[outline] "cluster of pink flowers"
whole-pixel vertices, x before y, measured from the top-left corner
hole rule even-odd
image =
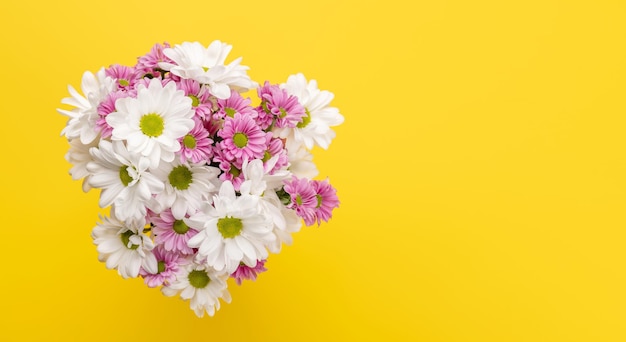
[[[318,173],[310,152],[314,144],[326,149],[335,135],[330,127],[342,124],[343,118],[336,108],[329,106],[333,93],[318,89],[315,80],[307,81],[302,74],[293,75],[283,84],[264,83],[261,87],[249,78],[240,58],[226,65],[225,60],[231,49],[230,45],[215,40],[208,48],[198,43],[185,43],[172,47],[168,44],[157,44],[133,66],[113,65],[94,74],[85,72],[81,87],[83,95],[70,86],[70,96],[62,102],[75,108],[58,110],[69,118],[63,133],[71,144],[66,158],[72,165],[70,173],[74,179],[83,179],[83,189],[101,188],[100,207],[111,207],[109,218],[105,216],[92,233],[101,261],[124,277],[143,277],[149,287],[161,287],[164,294],[189,299],[191,307],[200,317],[207,311],[211,316],[219,307],[219,299],[230,301],[224,277],[232,277],[239,284],[264,272],[268,252],[279,253],[282,243],[291,243],[291,233],[298,231],[302,220],[308,226],[328,221],[339,204],[336,191],[327,180],[313,180]],[[241,94],[255,89],[258,96],[257,104]]]

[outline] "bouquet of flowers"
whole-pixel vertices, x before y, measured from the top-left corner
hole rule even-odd
[[[269,253],[280,253],[282,243],[291,244],[291,234],[300,230],[302,220],[308,226],[328,221],[339,202],[335,190],[327,180],[312,180],[318,173],[310,151],[316,145],[326,149],[336,134],[330,127],[343,123],[343,117],[336,108],[329,106],[334,94],[317,88],[315,80],[307,81],[302,74],[291,75],[282,85],[265,82],[261,87],[249,78],[240,58],[224,64],[232,46],[215,40],[207,47],[197,42],[185,42],[179,45],[157,44],[133,66],[112,65],[95,73],[84,72],[81,85],[82,95],[71,86],[63,103],[74,108],[57,110],[69,119],[62,133],[70,142],[66,160],[72,164],[70,171],[73,180],[83,179],[83,190],[101,189],[99,204],[101,208],[110,208],[110,216],[102,216],[91,234],[101,262],[124,278],[142,277],[148,287],[160,287],[164,295],[190,300],[190,308],[201,318],[205,311],[212,316],[220,306],[220,299],[229,303],[231,298],[227,288],[227,277],[233,277],[239,285],[246,279],[254,280],[262,272]],[[241,94],[254,89],[258,95],[257,106]]]

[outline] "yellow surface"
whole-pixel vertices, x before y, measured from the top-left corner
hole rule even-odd
[[[626,5],[619,1],[419,1],[410,6],[411,1],[153,1],[142,3],[115,1],[3,1],[0,5],[1,66],[2,230],[0,237],[1,341],[169,341],[555,341],[626,341],[626,39]],[[214,318],[197,319],[186,303],[144,286],[141,280],[124,280],[99,262],[89,234],[98,217],[97,193],[82,194],[79,182],[71,181],[64,157],[69,145],[59,135],[67,120],[56,112],[69,84],[79,87],[81,74],[113,63],[130,64],[157,42],[199,41],[207,45],[216,38],[234,45],[231,58],[242,56],[254,80],[281,82],[291,73],[302,72],[336,95],[334,103],[347,118],[330,149],[314,151],[319,170],[338,188],[342,203],[331,223],[295,234],[295,243],[268,261],[269,270],[256,282],[239,287],[230,282],[234,303],[223,306]]]

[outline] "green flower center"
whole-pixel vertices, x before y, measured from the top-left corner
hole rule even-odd
[[[194,287],[199,289],[204,288],[210,283],[210,279],[206,271],[200,270],[194,270],[189,273],[188,278],[190,284]]]
[[[232,164],[229,171],[229,173],[235,177],[238,177],[240,175],[241,171],[234,166]]]
[[[226,114],[227,115],[232,118],[237,111],[232,108],[228,108],[228,107],[224,109]]]
[[[199,101],[198,97],[197,97],[193,95],[188,95],[188,96],[192,101],[192,107],[197,107],[199,105]]]
[[[217,225],[218,230],[224,238],[233,238],[239,235],[243,228],[243,224],[241,219],[227,216],[218,220]]]
[[[168,177],[170,184],[175,188],[179,190],[187,190],[192,182],[192,175],[191,171],[185,165],[180,165],[172,169]]]
[[[301,195],[297,195],[296,198],[296,202],[298,205],[302,205],[302,199]]]
[[[270,151],[266,151],[262,159],[263,162],[267,162],[272,156],[269,152]]]
[[[164,122],[163,118],[159,115],[155,113],[149,113],[151,114],[146,114],[141,117],[139,126],[143,134],[150,137],[157,137],[161,135],[163,131],[164,127]]]
[[[202,68],[205,72],[209,72],[207,71],[211,68],[203,66]]]
[[[165,262],[163,261],[158,261],[157,268],[158,266],[158,272],[156,273],[162,273],[165,269]]]
[[[248,142],[248,137],[244,134],[239,132],[234,134],[233,139],[234,144],[239,148],[242,148],[246,146]]]
[[[305,113],[306,115],[302,118],[302,122],[299,123],[295,126],[298,128],[303,128],[307,126],[311,121],[311,115],[308,109],[308,108],[305,107]]]
[[[284,118],[287,114],[286,110],[284,108],[280,107],[279,109],[281,114],[279,116],[280,118]]]
[[[124,165],[122,167],[121,165],[119,172],[119,176],[121,181],[124,186],[128,186],[133,180],[133,178],[129,175],[128,170],[128,166]]]
[[[176,220],[173,225],[173,230],[178,234],[185,234],[189,230],[189,226],[182,220]]]
[[[119,79],[118,81],[119,85],[123,86],[124,87],[129,85],[129,81],[124,79]]]
[[[195,138],[191,135],[187,134],[183,139],[183,143],[186,148],[192,149],[196,147],[197,142]]]
[[[321,206],[322,202],[322,196],[318,194],[316,194],[317,203],[316,208],[319,208]]]
[[[130,242],[130,237],[135,234],[132,231],[128,230],[120,235],[121,240],[124,246],[132,250],[136,250],[139,246],[139,245],[132,244],[129,248],[128,246]]]

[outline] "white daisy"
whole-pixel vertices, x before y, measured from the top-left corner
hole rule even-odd
[[[231,50],[232,46],[217,40],[211,43],[207,49],[198,42],[185,42],[172,48],[167,48],[162,52],[175,63],[163,62],[159,62],[159,67],[185,79],[192,79],[209,86],[211,94],[220,99],[226,99],[230,97],[230,88],[243,92],[257,87],[257,84],[250,79],[246,72],[250,68],[240,65],[241,57],[227,65],[224,64],[226,57]]]
[[[162,163],[160,167],[152,171],[155,175],[165,183],[164,191],[157,194],[155,199],[159,204],[161,208],[167,208],[171,207],[172,214],[178,220],[182,219],[187,214],[192,214],[201,209],[210,198],[211,192],[216,191],[215,182],[220,171],[216,168],[205,165],[201,163],[183,163],[177,158],[170,163]]]
[[[78,139],[72,139],[69,141],[70,147],[64,158],[72,165],[69,172],[73,180],[83,179],[82,188],[83,192],[87,192],[92,188],[89,183],[90,173],[87,169],[87,164],[94,160],[89,151],[90,148],[98,146],[99,139],[94,139],[90,144],[84,144]]]
[[[112,128],[112,140],[126,140],[128,150],[132,153],[138,153],[150,159],[150,168],[157,168],[160,161],[170,162],[174,160],[175,154],[181,147],[178,139],[186,135],[194,127],[192,101],[182,90],[177,90],[175,82],[170,82],[164,87],[159,79],[152,79],[147,88],[142,85],[138,87],[137,99],[130,97],[118,99],[116,103],[117,111],[107,115],[106,121]]]
[[[234,272],[241,262],[251,267],[256,265],[257,260],[266,259],[268,255],[266,246],[275,240],[272,230],[271,220],[260,210],[258,196],[244,195],[237,197],[233,185],[229,180],[222,184],[219,195],[213,197],[213,206],[208,206],[202,211],[185,220],[188,226],[196,229],[200,232],[188,241],[188,247],[199,248],[196,259],[203,262],[219,271],[224,271],[230,274]]]
[[[288,170],[294,175],[300,178],[307,178],[312,179],[317,176],[319,172],[316,167],[315,163],[313,161],[313,155],[307,150],[305,146],[293,140],[287,140],[286,148],[288,156],[289,164]]]
[[[146,202],[150,200],[153,194],[162,192],[165,184],[155,176],[148,172],[149,160],[138,154],[129,153],[123,142],[119,141],[110,142],[103,139],[97,148],[92,148],[90,152],[94,161],[87,163],[87,169],[91,174],[89,184],[94,187],[102,189],[99,204],[102,208],[114,204],[116,217],[123,221],[130,219],[141,221],[146,217]]]
[[[158,263],[152,251],[154,245],[151,239],[143,233],[143,228],[134,224],[127,225],[112,217],[101,218],[103,222],[98,224],[92,231],[92,237],[99,253],[99,260],[106,263],[107,269],[117,269],[118,273],[124,278],[133,278],[138,276],[141,266],[150,273],[158,273]]]
[[[97,107],[100,103],[115,87],[115,83],[113,79],[105,76],[104,68],[101,68],[96,75],[88,71],[83,74],[81,85],[81,89],[84,95],[80,95],[71,85],[68,85],[68,90],[71,96],[63,99],[62,103],[76,107],[71,110],[57,109],[58,112],[69,117],[67,125],[62,131],[62,135],[65,135],[69,139],[73,139],[80,138],[81,142],[86,145],[92,142],[98,135],[96,128],[96,121],[98,118]]]
[[[180,268],[180,271],[177,273],[176,280],[161,288],[163,294],[167,296],[173,296],[180,294],[181,298],[185,300],[189,299],[191,308],[198,317],[203,317],[205,310],[211,317],[220,307],[220,298],[227,303],[231,303],[231,296],[228,290],[226,281],[229,277],[229,273],[219,272],[201,265],[195,264],[190,264]]]
[[[315,144],[327,150],[331,140],[335,137],[335,133],[330,127],[339,125],[344,122],[344,117],[340,114],[338,109],[328,105],[335,96],[330,92],[318,89],[316,80],[307,81],[303,74],[299,74],[290,76],[285,84],[280,85],[291,95],[297,97],[299,101],[305,108],[306,115],[301,122],[294,128],[277,128],[274,130],[279,137],[297,141],[303,144],[310,150]]]

